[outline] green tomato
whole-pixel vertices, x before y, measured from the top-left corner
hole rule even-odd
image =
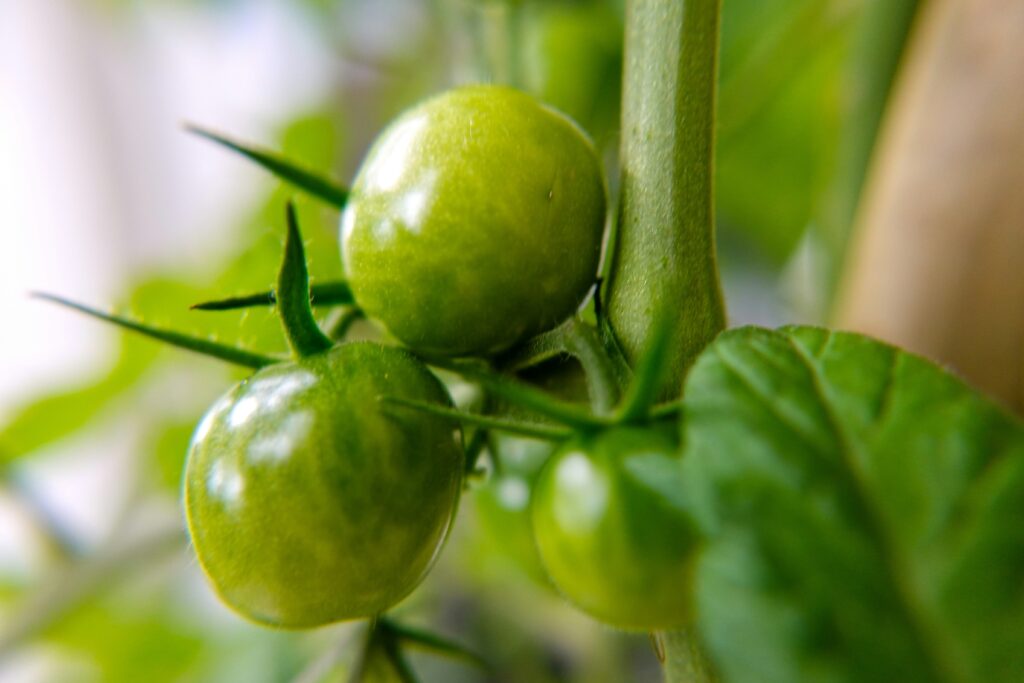
[[[186,468],[185,501],[189,528],[200,563],[222,599],[241,614],[261,623],[295,629],[379,614],[409,594],[432,566],[451,525],[462,485],[463,455],[450,423],[413,411],[396,416],[381,411],[378,396],[391,395],[451,405],[446,390],[427,368],[403,350],[367,343],[351,343],[293,362],[271,365],[234,387],[211,407],[195,431]]]
[[[572,121],[521,92],[499,86],[469,86],[444,93],[404,113],[380,136],[360,169],[341,220],[342,252],[346,274],[359,305],[404,344],[421,351],[454,356],[494,353],[556,325],[576,310],[596,278],[607,202],[601,166],[591,143]]]
[[[577,607],[601,621],[624,629],[651,630],[682,626],[690,620],[691,606],[689,588],[698,538],[695,527],[680,500],[681,461],[675,441],[660,430],[620,427],[592,435],[578,437],[561,447],[543,469],[533,493],[531,508],[534,532],[542,563],[558,590]]]
[[[544,463],[553,451],[552,443],[494,432],[491,436],[491,448],[495,450],[500,462],[500,471],[494,472],[484,485],[474,492],[473,501],[482,529],[488,536],[499,553],[530,577],[547,585],[547,576],[542,567],[534,539],[529,508],[531,492]]]

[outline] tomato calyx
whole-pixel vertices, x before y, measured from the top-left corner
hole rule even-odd
[[[250,160],[279,178],[319,199],[329,205],[339,209],[343,209],[349,197],[349,190],[333,181],[309,170],[273,152],[248,145],[193,124],[186,124],[185,130],[200,137],[215,143]]]
[[[282,262],[277,281],[277,311],[290,346],[297,357],[304,357],[324,352],[333,346],[333,341],[324,334],[314,318],[310,301],[310,287],[304,249],[293,204],[289,202],[287,206],[287,233]]]
[[[418,681],[406,657],[406,650],[416,649],[435,655],[459,661],[485,671],[491,671],[491,666],[485,659],[460,644],[432,632],[402,624],[387,616],[381,615],[368,623],[359,654],[354,666],[352,681],[372,680],[374,673],[384,670],[404,683]]]

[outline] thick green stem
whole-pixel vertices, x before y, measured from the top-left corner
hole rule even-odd
[[[666,395],[679,395],[686,370],[699,352],[725,327],[725,309],[716,265],[712,180],[720,0],[631,0],[627,5],[622,117],[622,183],[618,234],[607,298],[609,320],[628,360],[634,364],[645,347],[652,324],[665,309],[672,323]]]
[[[694,632],[688,629],[666,632],[659,635],[664,651],[664,683],[715,683],[717,679],[709,663],[702,652]]]
[[[629,363],[636,365],[658,324],[667,326],[665,396],[679,396],[687,367],[725,326],[726,316],[716,262],[713,201],[713,166],[716,87],[721,0],[629,0],[627,4],[623,84],[620,212],[607,300],[608,320]],[[665,633],[665,683],[705,683],[713,679],[695,642],[687,633]]]

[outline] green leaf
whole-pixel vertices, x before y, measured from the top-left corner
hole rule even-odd
[[[172,683],[183,680],[199,661],[207,645],[201,632],[185,625],[161,604],[146,609],[138,604],[119,605],[97,602],[73,614],[47,633],[47,640],[85,659],[98,675],[97,680],[116,682],[145,681],[149,683]]]
[[[7,464],[76,432],[87,425],[127,389],[140,380],[157,355],[157,351],[152,344],[140,343],[136,340],[122,339],[116,352],[117,357],[111,368],[101,375],[78,386],[69,387],[52,394],[43,396],[23,406],[0,426],[0,465]]]
[[[187,125],[186,130],[223,146],[248,158],[281,179],[339,209],[344,207],[348,197],[348,190],[330,180],[298,166],[294,163],[276,154],[237,142],[226,137],[194,125]]]
[[[332,347],[333,343],[320,329],[314,317],[310,303],[310,289],[305,255],[294,207],[290,202],[286,208],[287,220],[287,236],[276,288],[278,294],[277,309],[290,345],[294,353],[301,357],[323,352]]]
[[[722,334],[698,360],[687,379],[684,427],[686,482],[711,545],[700,561],[696,588],[700,631],[727,683],[875,682],[928,683],[1018,683],[1024,670],[1024,426],[951,375],[925,360],[862,336],[813,328],[787,328],[777,332],[745,327]]]
[[[775,265],[785,262],[815,216],[834,173],[836,152],[840,139],[840,111],[850,83],[845,70],[853,20],[862,3],[831,0],[732,0],[722,3],[722,36],[715,183],[717,216],[726,242],[732,237],[756,246],[760,254]]]

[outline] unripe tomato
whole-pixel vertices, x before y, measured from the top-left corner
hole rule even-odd
[[[404,113],[380,136],[360,169],[341,220],[342,250],[346,274],[359,305],[403,343],[419,351],[456,356],[493,353],[552,327],[570,315],[583,300],[596,276],[607,204],[601,166],[591,143],[574,123],[520,91],[498,86],[470,86],[446,92]]]
[[[603,622],[625,629],[652,630],[684,625],[691,619],[689,587],[698,538],[694,525],[677,497],[664,494],[679,483],[681,463],[674,440],[659,430],[621,427],[574,439],[563,446],[543,468],[532,496],[532,522],[542,564],[559,591],[580,609]]]
[[[382,411],[377,397],[385,394],[450,405],[445,388],[423,365],[404,351],[368,343],[351,343],[293,362],[270,365],[234,387],[209,410],[194,435],[186,469],[185,502],[191,536],[201,564],[220,596],[235,610],[256,621],[282,627],[308,627],[340,620],[374,616],[401,600],[419,583],[436,558],[452,521],[461,487],[463,456],[449,422],[411,411],[395,417]]]
[[[553,447],[551,443],[512,435],[496,433],[491,436],[491,448],[497,450],[500,461],[500,471],[493,473],[486,483],[475,492],[473,498],[478,517],[484,532],[493,540],[494,547],[526,574],[540,583],[547,584],[547,578],[539,559],[532,529],[529,506],[532,489],[544,463],[551,454]]]

